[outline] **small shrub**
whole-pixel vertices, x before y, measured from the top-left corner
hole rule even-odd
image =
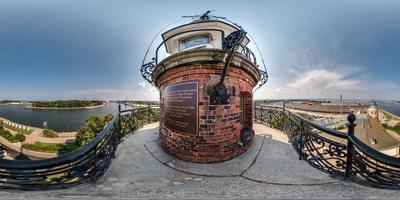
[[[400,124],[399,123],[394,126],[389,126],[389,125],[385,123],[386,124],[382,124],[382,126],[386,129],[391,130],[399,134],[400,134]]]
[[[154,122],[159,121],[160,117],[158,109],[140,108],[136,113],[127,117],[123,117],[121,120],[121,124],[122,132],[125,136],[126,135],[142,127],[147,124]]]
[[[17,141],[22,142],[24,142],[26,138],[25,135],[24,135],[20,133],[17,134],[13,137],[15,137]]]
[[[0,129],[0,136],[4,138],[10,142],[15,143],[19,142],[16,137],[12,135],[9,131],[2,129]]]
[[[107,124],[113,117],[113,115],[111,114],[105,114],[107,115],[99,116],[93,116],[87,119],[86,120],[84,126],[80,129],[78,131],[76,135],[76,143],[80,146],[86,145],[87,144],[93,139],[97,136],[97,134],[101,132]]]
[[[55,138],[59,136],[58,135],[56,131],[49,129],[44,129],[43,132],[43,137],[51,138]]]

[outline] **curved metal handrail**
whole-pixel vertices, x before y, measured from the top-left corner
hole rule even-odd
[[[372,148],[365,144],[359,139],[358,138],[353,136],[354,137],[349,137],[349,138],[354,145],[363,153],[377,161],[382,163],[388,165],[400,168],[400,158],[393,157],[382,153]]]
[[[332,135],[338,137],[343,138],[347,138],[347,134],[339,131],[327,128],[320,125],[315,122],[312,121],[296,113],[292,112],[289,111],[291,115],[293,115],[295,116],[307,124],[311,126],[316,129],[321,131]]]
[[[262,106],[255,106],[255,119],[264,123],[264,124],[280,128],[283,132],[287,134],[293,146],[299,155],[299,158],[305,161],[314,167],[329,174],[346,177],[361,177],[369,183],[377,187],[400,189],[400,158],[393,157],[382,153],[370,147],[354,136],[354,121],[349,121],[348,124],[349,129],[347,134],[342,132],[323,127],[305,118],[298,114],[285,109],[285,107],[269,106],[264,105]],[[338,142],[326,137],[329,135],[342,139]],[[327,134],[323,135],[314,132],[314,129]],[[282,124],[277,127],[273,122]],[[259,113],[264,111],[269,113]]]
[[[63,154],[57,157],[48,159],[31,161],[9,160],[0,160],[0,188],[20,189],[25,190],[52,189],[60,189],[98,180],[103,175],[110,165],[118,145],[124,136],[136,130],[140,125],[134,124],[138,122],[133,119],[137,114],[143,115],[148,110],[135,108],[136,109],[122,110],[119,105],[119,111],[96,137],[86,145],[78,149],[68,153]],[[133,126],[125,126],[124,123],[129,123],[133,120]],[[136,116],[141,119],[140,123],[144,122],[141,116]]]
[[[324,127],[298,114],[285,109],[285,111],[298,118],[302,121],[316,129],[330,134],[337,137],[343,138],[347,138],[347,134],[342,132]],[[267,108],[280,109],[283,113],[284,108],[283,107],[275,106],[267,106],[263,105],[265,106],[260,106],[262,108]],[[254,106],[257,108],[259,106]]]
[[[56,157],[40,160],[10,160],[0,159],[0,168],[24,169],[26,169],[28,165],[30,169],[33,169],[51,167],[68,163],[78,159],[83,156],[84,156],[90,151],[97,145],[98,145],[103,138],[108,134],[110,129],[114,124],[117,120],[115,115],[113,118],[99,134],[90,142],[84,146],[78,149],[61,155]]]
[[[8,160],[0,159],[0,168],[26,169],[27,166],[32,169],[41,168],[52,167],[58,165],[64,164],[78,159],[83,156],[84,156],[90,151],[97,145],[98,145],[103,138],[108,134],[110,129],[114,124],[117,120],[115,115],[113,118],[99,134],[90,142],[84,146],[80,148],[53,158],[51,158],[40,160]]]

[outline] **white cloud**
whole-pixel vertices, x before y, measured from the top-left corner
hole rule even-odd
[[[146,82],[142,81],[144,82],[141,82],[137,85],[140,87],[145,88],[146,86]]]
[[[394,99],[399,98],[397,91],[400,91],[400,84],[377,78],[368,67],[358,66],[351,63],[346,64],[340,59],[342,55],[347,53],[342,49],[343,43],[340,39],[334,39],[323,48],[311,45],[296,51],[288,52],[286,57],[281,60],[275,60],[274,65],[269,68],[269,80],[265,86],[258,90],[254,95],[255,99],[270,99],[293,98],[337,98],[342,93],[346,99]]]
[[[340,94],[354,92],[363,91],[366,89],[362,82],[362,81],[352,78],[345,78],[350,74],[347,74],[342,71],[335,71],[324,69],[314,69],[304,73],[299,73],[297,77],[292,81],[288,83],[284,86],[273,89],[273,93],[278,97],[285,98],[307,98],[330,97],[335,97]]]
[[[144,86],[140,83],[135,87],[128,85],[126,85],[120,88],[97,88],[82,90],[75,92],[70,95],[74,98],[80,99],[84,98],[91,99],[114,100],[127,100],[125,99],[132,100],[159,100],[159,93],[157,89],[153,86],[149,87]],[[147,83],[141,82],[145,84]]]
[[[293,78],[282,85],[272,85],[270,88],[266,87],[254,94],[256,99],[271,98],[337,98],[341,93],[347,99],[370,99],[374,98],[379,99],[390,99],[393,94],[390,93],[400,89],[400,86],[392,82],[377,80],[375,80],[368,76],[362,74],[361,68],[353,67],[341,67],[336,69],[328,68],[318,68],[299,73]]]

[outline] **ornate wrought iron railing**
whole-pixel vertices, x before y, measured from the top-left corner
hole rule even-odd
[[[358,182],[363,182],[378,187],[400,189],[400,158],[389,156],[378,151],[370,147],[354,136],[355,118],[354,114],[349,114],[348,119],[348,134],[333,130],[319,125],[305,118],[282,107],[277,107],[276,106],[255,106],[254,113],[255,120],[266,125],[283,131],[288,136],[289,140],[301,159],[318,169],[329,174],[354,180]]]
[[[58,189],[67,188],[81,184],[98,180],[105,172],[108,168],[114,156],[118,145],[124,136],[139,128],[143,123],[154,121],[154,117],[145,119],[149,108],[125,110],[122,112],[119,106],[119,112],[93,140],[88,144],[76,150],[59,156],[54,158],[30,161],[31,160],[8,160],[0,159],[0,188],[30,190],[53,189]]]

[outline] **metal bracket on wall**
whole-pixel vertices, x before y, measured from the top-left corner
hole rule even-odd
[[[225,63],[224,68],[221,75],[219,83],[217,83],[214,87],[209,89],[210,103],[212,105],[220,105],[229,104],[229,99],[231,94],[229,94],[227,88],[224,83],[225,78],[227,73],[227,70],[234,56],[237,49],[242,42],[246,35],[246,32],[242,30],[238,30],[234,32],[233,32],[226,37],[223,42],[223,49],[228,51],[228,54],[225,60]]]

